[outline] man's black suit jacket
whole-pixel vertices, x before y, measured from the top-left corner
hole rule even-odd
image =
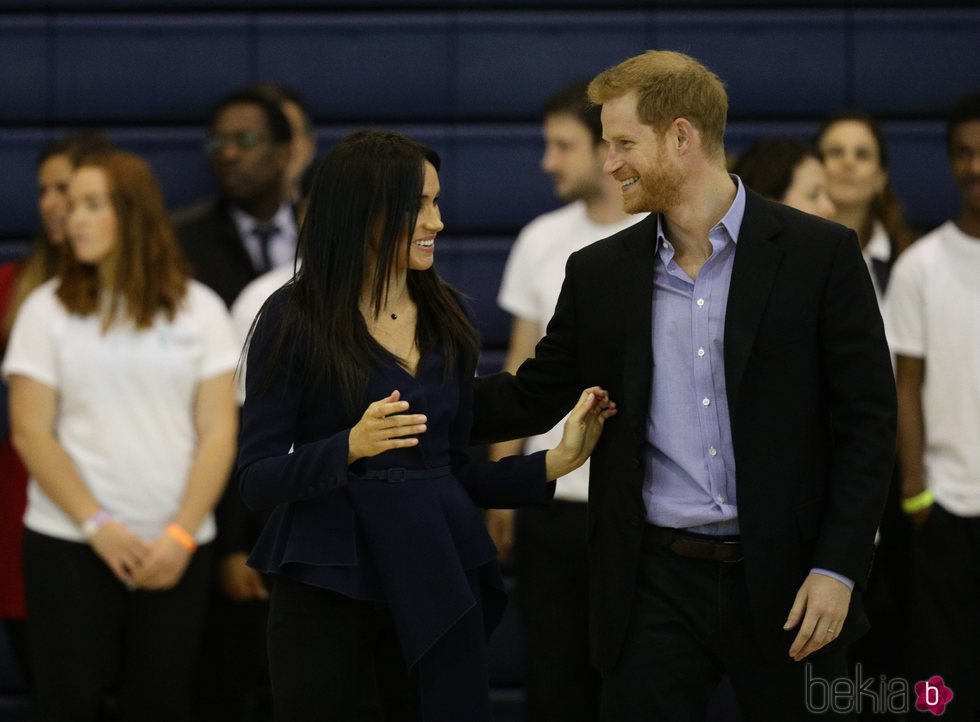
[[[220,200],[214,200],[197,205],[177,213],[174,218],[177,234],[186,258],[191,264],[194,277],[216,292],[229,307],[248,283],[259,275],[245,247],[226,203]]]
[[[736,465],[737,498],[745,571],[757,641],[771,658],[786,660],[795,632],[781,631],[798,589],[812,567],[835,571],[857,582],[851,608],[837,645],[848,643],[868,629],[859,598],[871,564],[875,532],[887,492],[895,448],[896,400],[889,355],[870,277],[853,231],[765,200],[750,191],[736,249],[725,322],[724,359]],[[619,414],[610,420],[592,457],[589,502],[592,655],[601,671],[616,665],[628,625],[638,571],[645,512],[641,491],[652,368],[651,320],[657,216],[652,215],[640,223],[571,255],[557,308],[534,357],[523,364],[516,375],[499,374],[478,380],[476,391],[473,441],[486,442],[541,433],[557,422],[587,385],[602,385],[619,407]]]

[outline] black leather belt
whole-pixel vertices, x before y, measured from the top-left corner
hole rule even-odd
[[[644,528],[643,547],[646,552],[656,549],[668,549],[678,556],[706,561],[726,563],[736,563],[742,561],[743,556],[740,542],[736,539],[726,538],[715,539],[707,536],[695,535],[675,529],[659,527],[648,524]]]
[[[450,475],[451,471],[450,467],[445,466],[427,469],[416,469],[394,468],[382,470],[370,470],[356,477],[363,480],[374,481],[381,481],[389,483],[396,483],[408,480],[431,479]]]

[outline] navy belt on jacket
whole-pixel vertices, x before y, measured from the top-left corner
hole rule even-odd
[[[447,476],[451,474],[450,466],[443,466],[429,469],[416,469],[394,468],[383,470],[370,470],[357,476],[360,480],[379,481],[390,483],[397,483],[408,480],[414,480],[429,479]]]
[[[656,549],[668,549],[678,556],[706,561],[733,563],[742,561],[743,555],[739,539],[727,538],[715,538],[687,533],[682,530],[660,527],[647,524],[644,530],[642,545],[647,552]]]

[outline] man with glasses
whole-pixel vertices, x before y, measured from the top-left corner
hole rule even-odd
[[[248,282],[270,269],[293,263],[298,231],[293,209],[284,192],[285,176],[290,160],[291,127],[279,104],[263,93],[245,89],[228,94],[217,106],[204,148],[211,160],[220,191],[217,198],[176,214],[177,231],[185,253],[198,279],[216,291],[229,306]]]

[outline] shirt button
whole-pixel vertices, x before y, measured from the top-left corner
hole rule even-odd
[[[702,297],[697,300],[697,304],[699,307],[703,307],[705,303],[705,301]]]
[[[711,446],[710,448],[709,446],[709,455],[713,457],[717,456],[717,450],[715,447]]]
[[[702,403],[704,407],[708,407],[710,404],[710,400],[707,398],[706,398],[702,400]]]
[[[703,348],[699,348],[697,352],[698,357],[703,357],[705,354],[705,352]]]
[[[721,495],[718,495],[715,500],[719,504],[723,504],[725,501],[725,497]]]

